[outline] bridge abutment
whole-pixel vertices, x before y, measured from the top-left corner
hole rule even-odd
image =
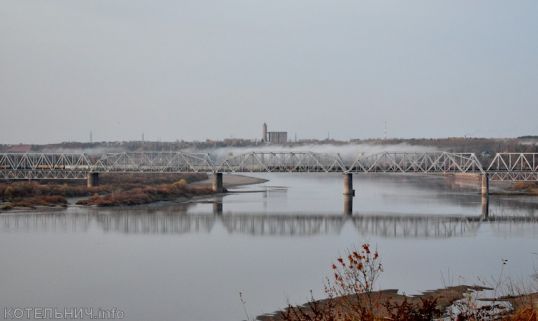
[[[212,181],[212,188],[213,192],[218,193],[222,193],[224,192],[223,181],[223,173],[217,172],[213,174]]]
[[[87,186],[88,188],[95,187],[99,185],[99,173],[97,172],[89,172],[87,176]]]

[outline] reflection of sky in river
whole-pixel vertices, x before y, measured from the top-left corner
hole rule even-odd
[[[490,218],[499,217],[497,221],[480,221],[480,196],[475,192],[458,191],[441,185],[438,179],[427,178],[427,187],[420,187],[420,179],[402,179],[355,177],[357,196],[354,201],[354,214],[352,218],[342,215],[342,183],[340,175],[330,176],[297,177],[276,174],[266,186],[287,186],[276,192],[235,194],[223,198],[223,215],[213,215],[214,205],[210,202],[143,209],[113,210],[71,209],[53,213],[10,214],[0,216],[0,251],[3,261],[0,277],[0,303],[9,306],[116,306],[126,311],[127,320],[155,319],[162,320],[244,320],[238,292],[243,290],[251,316],[285,306],[287,297],[293,302],[303,302],[312,288],[318,295],[331,261],[348,247],[368,241],[378,246],[382,254],[386,272],[382,276],[381,285],[410,292],[443,286],[443,277],[449,283],[458,283],[460,274],[473,283],[478,276],[487,277],[499,274],[501,257],[508,259],[507,274],[515,278],[527,279],[538,262],[538,225],[534,218],[536,207],[529,198],[491,197]],[[246,190],[263,189],[263,184],[246,188]],[[511,221],[504,216],[519,216]]]

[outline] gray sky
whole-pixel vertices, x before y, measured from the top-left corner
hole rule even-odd
[[[391,137],[496,136],[514,136],[538,133],[538,1],[400,0],[106,0],[41,0],[37,1],[3,0],[0,9],[0,143],[40,143],[72,140],[87,141],[91,129],[95,140],[139,140],[143,131],[147,140],[198,139],[236,137],[253,138],[261,136],[261,124],[266,120],[270,130],[288,130],[291,136],[325,138],[328,134],[339,139],[382,137],[385,119]]]

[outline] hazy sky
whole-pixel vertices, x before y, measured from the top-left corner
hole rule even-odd
[[[514,136],[538,133],[538,1],[410,0],[191,0],[42,0],[36,1],[4,0],[0,6],[0,143],[41,143],[73,140],[88,141],[91,129],[95,140],[138,140],[144,132],[146,140],[196,139],[237,137],[252,138],[261,137],[261,124],[266,120],[270,130],[288,130],[291,136],[325,138],[328,134],[339,139],[382,137],[385,119],[388,125],[388,135],[393,137],[456,136]]]

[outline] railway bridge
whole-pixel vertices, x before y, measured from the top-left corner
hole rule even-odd
[[[86,179],[89,187],[99,185],[99,173],[212,173],[213,190],[218,193],[223,191],[223,173],[247,173],[260,172],[283,173],[343,173],[344,187],[343,194],[350,199],[354,196],[353,175],[372,173],[417,174],[432,174],[436,175],[459,174],[480,175],[482,178],[481,195],[487,199],[482,203],[486,207],[490,181],[538,181],[538,153],[498,153],[484,166],[474,153],[431,152],[401,152],[359,153],[354,159],[345,159],[338,154],[296,151],[276,152],[249,152],[218,159],[207,153],[178,152],[130,152],[95,154],[77,153],[0,153],[0,179],[13,180]]]

